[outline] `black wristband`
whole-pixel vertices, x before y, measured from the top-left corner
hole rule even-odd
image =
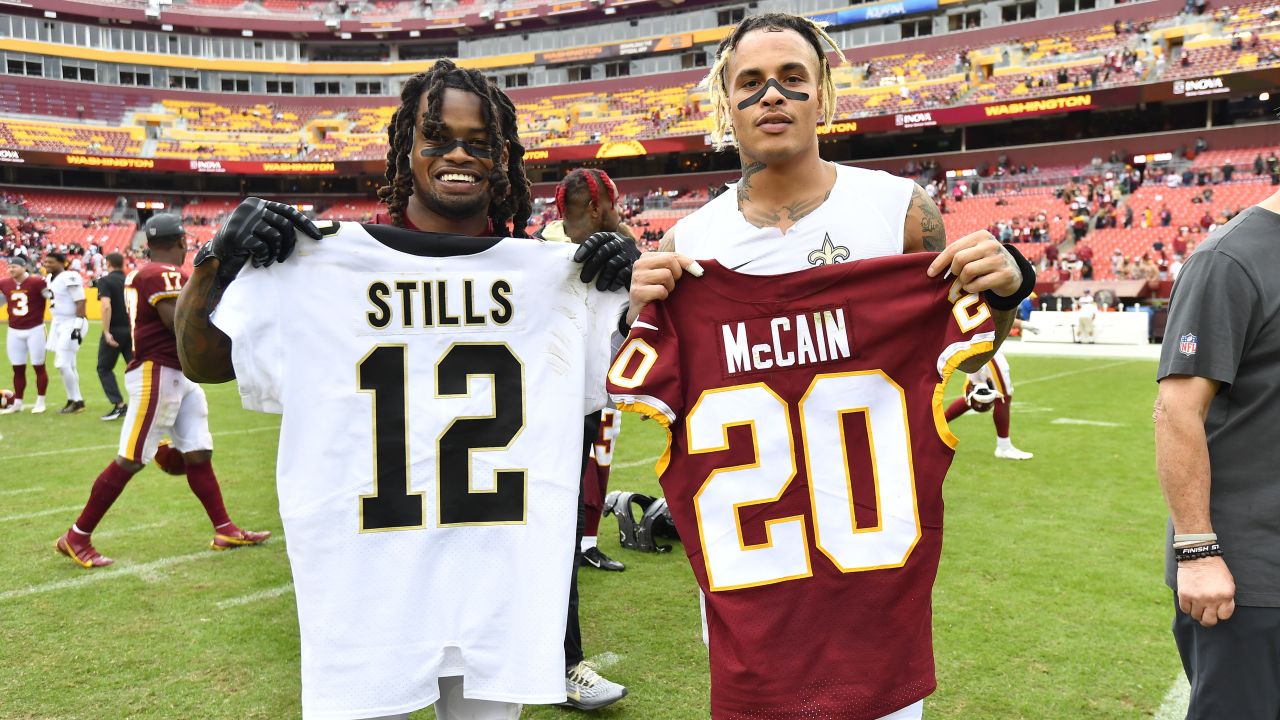
[[[1010,296],[1001,296],[989,290],[982,291],[983,299],[993,309],[999,311],[1008,311],[1016,309],[1024,299],[1030,296],[1036,284],[1036,273],[1032,266],[1014,245],[1005,243],[1003,247],[1014,259],[1018,266],[1022,276],[1022,283],[1016,292]]]
[[[624,338],[628,336],[631,326],[627,322],[627,316],[629,313],[629,305],[623,309],[618,319],[617,328],[620,335]]]
[[[1214,542],[1213,544],[1174,549],[1174,557],[1177,562],[1182,562],[1223,555],[1220,544]]]

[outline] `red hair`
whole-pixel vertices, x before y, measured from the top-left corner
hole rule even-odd
[[[590,195],[590,202],[599,205],[600,201],[600,188],[604,186],[609,203],[615,203],[619,195],[615,184],[606,172],[600,169],[576,168],[567,175],[556,187],[555,203],[558,214],[561,219],[566,218],[566,202],[568,195],[572,192],[578,192],[585,188]]]

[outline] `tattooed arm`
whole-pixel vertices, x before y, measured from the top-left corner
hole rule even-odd
[[[218,262],[212,259],[197,267],[178,297],[174,322],[179,357],[184,374],[195,383],[223,383],[235,378],[231,352],[231,339],[210,321],[210,314],[221,299],[223,290],[216,281]]]
[[[936,205],[919,185],[915,185],[904,225],[903,252],[946,252],[953,277],[960,278],[964,290],[975,293],[989,289],[1003,296],[1014,295],[1021,283],[1021,273],[1015,260],[989,233],[982,231],[972,233],[958,240],[948,247],[942,217]],[[960,370],[967,373],[975,372],[988,362],[1007,337],[1016,317],[1016,310],[1002,311],[991,309],[995,327],[995,338],[992,351],[971,357],[959,365]]]
[[[935,203],[919,185],[915,184],[904,224],[903,253],[922,252],[941,252],[946,245],[942,216]]]

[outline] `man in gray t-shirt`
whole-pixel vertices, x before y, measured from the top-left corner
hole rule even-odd
[[[1174,634],[1192,690],[1187,720],[1231,718],[1240,720],[1280,718],[1280,517],[1280,321],[1280,197],[1280,192],[1242,213],[1210,237],[1186,260],[1174,287],[1158,373],[1159,394],[1154,411],[1158,474],[1171,516],[1166,553],[1166,581],[1175,594]]]

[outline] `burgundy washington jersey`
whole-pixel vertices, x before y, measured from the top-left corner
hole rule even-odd
[[[620,408],[645,414],[669,428],[670,444],[656,470],[704,598],[711,666],[712,717],[730,718],[866,720],[883,716],[929,695],[935,686],[931,636],[931,593],[941,550],[943,515],[942,483],[956,443],[943,418],[942,395],[948,376],[963,359],[991,349],[994,335],[990,310],[977,295],[962,293],[957,282],[925,275],[934,254],[919,253],[836,264],[784,275],[748,277],[703,260],[704,276],[684,279],[668,300],[645,307],[609,372],[609,391]]]
[[[30,274],[19,284],[9,277],[0,278],[0,294],[6,297],[9,327],[17,331],[41,326],[44,322],[47,300],[43,294],[46,287],[46,281],[38,275]]]
[[[146,360],[162,366],[181,369],[174,332],[163,324],[156,306],[161,300],[177,298],[188,277],[179,266],[163,263],[151,262],[131,273],[126,279],[125,298],[130,320],[133,343],[134,356],[127,369],[131,370],[142,365]]]

